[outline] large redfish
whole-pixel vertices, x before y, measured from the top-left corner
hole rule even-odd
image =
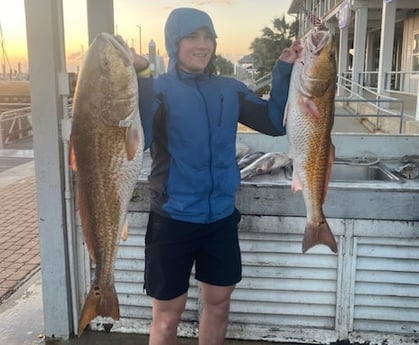
[[[95,38],[88,50],[77,82],[73,106],[72,128],[70,142],[70,165],[76,173],[77,201],[85,241],[91,258],[95,265],[95,276],[80,315],[78,331],[79,336],[91,320],[98,316],[107,316],[119,320],[119,304],[114,285],[114,265],[121,235],[127,236],[127,208],[141,168],[144,142],[138,107],[138,88],[132,53],[123,40],[110,34],[102,33]]]
[[[303,252],[318,244],[326,244],[333,252],[337,252],[337,245],[323,212],[322,206],[325,200],[331,168],[334,157],[334,149],[331,139],[331,131],[333,124],[336,75],[336,65],[334,37],[330,32],[324,29],[313,28],[306,38],[301,54],[295,63],[292,71],[286,115],[286,120],[289,151],[289,155],[293,163],[292,191],[302,190],[307,215],[307,219],[302,248]]]

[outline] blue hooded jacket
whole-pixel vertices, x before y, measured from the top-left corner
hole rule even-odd
[[[150,93],[140,79],[140,111],[146,139],[146,146],[151,145],[150,150],[153,162],[149,178],[151,198],[151,210],[164,216],[183,221],[198,223],[210,223],[231,215],[235,207],[235,197],[240,184],[240,175],[236,160],[236,135],[238,122],[266,134],[274,136],[286,134],[283,125],[283,115],[288,95],[288,88],[292,65],[279,61],[273,71],[271,96],[267,102],[257,96],[242,83],[234,79],[211,74],[209,70],[201,74],[188,73],[177,68],[178,41],[200,28],[206,28],[216,38],[214,26],[209,16],[200,10],[189,8],[180,8],[173,11],[166,22],[165,31],[166,48],[170,59],[168,72],[153,80],[154,103],[150,106]]]

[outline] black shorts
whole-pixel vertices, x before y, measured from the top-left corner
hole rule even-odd
[[[238,236],[238,224],[240,220],[240,214],[236,209],[233,214],[221,220],[207,224],[192,223],[175,220],[150,212],[145,239],[145,258],[144,287],[148,295],[160,300],[170,300],[187,292],[192,268],[195,262],[195,278],[199,281],[218,286],[229,286],[238,283],[241,279],[241,257]]]

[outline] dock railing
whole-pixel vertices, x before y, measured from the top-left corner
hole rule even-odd
[[[379,95],[373,88],[364,85],[364,77],[367,75],[370,81],[376,75],[365,72],[359,75],[358,82],[352,81],[352,72],[347,72],[339,76],[337,82],[337,95],[335,99],[336,109],[340,109],[341,112],[335,113],[335,116],[344,117],[363,118],[368,121],[373,126],[372,131],[377,131],[381,130],[383,118],[396,118],[398,121],[398,132],[402,133],[403,129],[404,107],[404,101],[401,99],[384,95]],[[269,73],[248,85],[249,88],[255,92],[270,84],[272,75]]]
[[[402,133],[403,129],[404,109],[404,101],[398,98],[379,94],[373,89],[352,80],[349,73],[338,76],[337,84],[338,92],[334,102],[349,111],[346,113],[336,113],[335,116],[355,117],[368,119],[374,127],[373,130],[378,132],[382,127],[382,120],[385,118],[394,118],[398,119],[398,132]],[[372,117],[373,122],[370,121]]]
[[[15,141],[27,138],[32,136],[32,116],[31,107],[29,106],[27,107],[5,111],[0,113],[0,149],[4,148],[9,144]]]
[[[412,87],[412,83],[419,83],[419,71],[391,71],[385,73],[384,80],[385,91],[393,93],[413,96],[417,96],[417,86]],[[374,90],[377,88],[378,78],[379,71],[365,71],[360,73],[359,72],[358,82],[363,85],[369,88]]]
[[[261,89],[271,84],[272,73],[267,73],[267,74],[258,79],[257,79],[248,85],[249,89],[250,89],[254,92],[256,92]]]

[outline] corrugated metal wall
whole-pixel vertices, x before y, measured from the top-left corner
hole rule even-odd
[[[354,280],[354,312],[353,329],[361,331],[372,331],[391,332],[404,334],[418,332],[419,320],[419,250],[418,225],[412,222],[403,224],[384,222],[365,222],[357,221],[358,232],[354,236],[354,253],[356,269]]]
[[[240,228],[240,242],[242,251],[243,273],[243,280],[239,283],[236,291],[234,292],[230,318],[232,322],[267,327],[289,326],[308,327],[319,327],[327,329],[334,329],[336,313],[337,270],[338,257],[326,248],[319,247],[312,250],[310,255],[301,255],[302,232],[304,228],[304,218],[290,218],[247,216],[243,216]]]
[[[418,224],[414,222],[384,222],[360,220],[329,219],[330,224],[339,243],[339,255],[333,254],[327,247],[319,246],[312,249],[306,254],[301,254],[301,243],[305,219],[300,217],[257,216],[243,215],[239,233],[242,252],[243,270],[243,279],[238,285],[232,297],[228,337],[240,339],[328,343],[334,340],[352,338],[370,340],[376,338],[382,341],[381,334],[387,338],[392,334],[398,337],[409,337],[419,331],[419,253]],[[151,300],[143,293],[144,237],[148,214],[144,212],[131,212],[129,216],[130,230],[128,240],[121,243],[116,264],[116,286],[121,306],[121,320],[115,324],[114,329],[123,332],[147,333],[151,317]],[[198,316],[200,309],[197,284],[192,276],[188,301],[179,333],[184,336],[196,336]],[[92,328],[100,329],[100,319]],[[409,344],[408,340],[404,339],[404,343]]]

